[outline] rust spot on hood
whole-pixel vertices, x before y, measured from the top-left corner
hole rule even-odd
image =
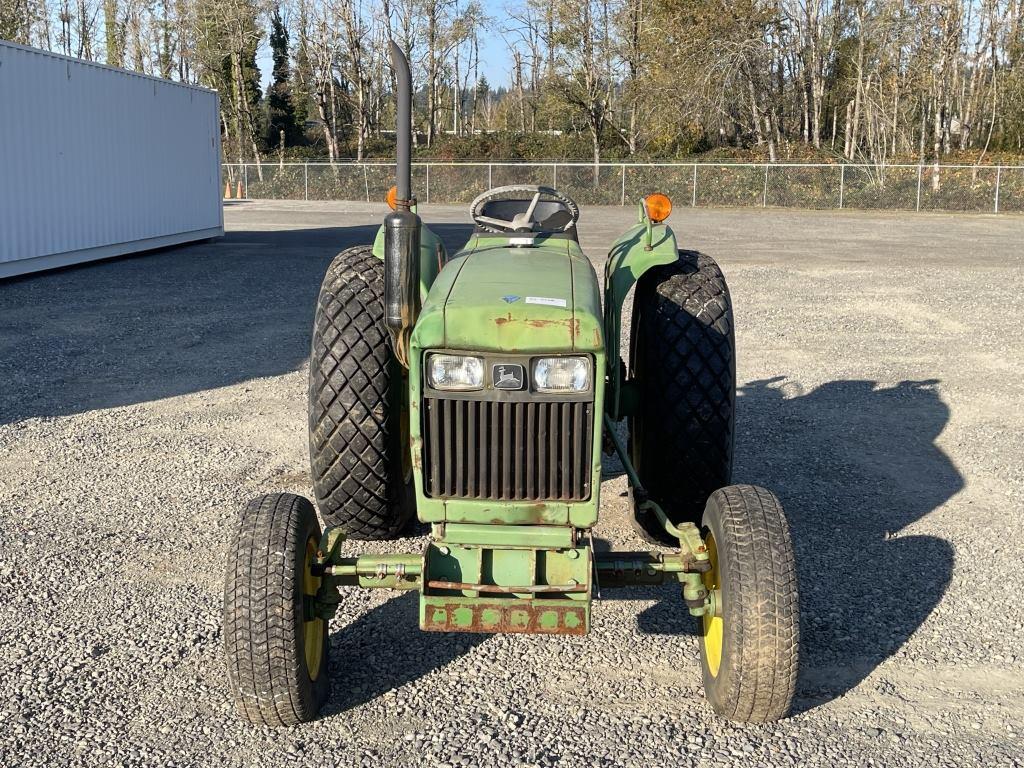
[[[573,336],[578,338],[580,334],[580,321],[576,319],[572,318],[553,320],[544,319],[514,318],[510,313],[505,316],[495,318],[494,322],[498,327],[502,327],[509,323],[515,322],[519,322],[530,327],[539,329],[562,326],[566,327]]]

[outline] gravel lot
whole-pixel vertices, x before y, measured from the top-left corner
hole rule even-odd
[[[322,720],[283,731],[250,727],[235,717],[227,694],[219,628],[224,555],[240,505],[260,491],[309,491],[305,428],[306,355],[315,296],[327,262],[340,248],[370,239],[383,205],[265,202],[229,204],[225,239],[0,284],[0,765],[624,765],[1024,765],[1024,509],[1024,324],[1024,218],[1014,217],[682,209],[672,220],[682,242],[718,257],[730,282],[739,327],[738,480],[776,489],[790,514],[801,578],[803,662],[795,717],[770,727],[738,727],[716,719],[701,697],[697,645],[676,588],[607,592],[594,610],[594,631],[584,639],[428,634],[416,630],[416,596],[353,591],[332,629],[333,692]],[[624,479],[610,464],[598,535],[615,546],[641,548],[625,520]],[[597,262],[631,211],[590,208],[580,224],[585,247]],[[461,207],[427,207],[424,214],[453,245],[468,233]],[[403,539],[388,549],[420,549],[422,541]]]

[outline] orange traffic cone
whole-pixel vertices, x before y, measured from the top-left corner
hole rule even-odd
[[[225,185],[224,199],[230,199],[232,198],[230,181],[228,180]]]
[[[237,185],[236,197],[237,199],[241,199],[243,198],[242,189],[242,182],[238,180]]]

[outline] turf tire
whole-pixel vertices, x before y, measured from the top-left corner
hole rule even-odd
[[[244,509],[228,559],[225,584],[223,628],[229,682],[237,710],[249,723],[286,726],[313,720],[328,696],[330,688],[328,657],[327,621],[304,622],[303,581],[307,543],[311,537],[319,544],[321,532],[313,506],[307,499],[291,494],[272,494],[256,498]],[[320,662],[313,675],[310,671],[305,649],[305,631],[314,631],[319,625]]]
[[[392,352],[390,339],[384,325],[383,265],[368,246],[358,246],[339,253],[328,268],[319,295],[313,328],[309,380],[309,441],[313,487],[319,509],[326,526],[338,526],[352,538],[368,540],[388,539],[399,535],[412,516],[411,472],[402,460],[402,370]]]
[[[705,695],[715,711],[728,719],[745,722],[770,722],[788,715],[794,694],[799,662],[799,621],[797,576],[787,521],[778,498],[765,489],[745,484],[718,489],[709,499],[702,519],[705,535],[713,534],[721,598],[722,636],[721,653],[717,673],[711,673],[705,639],[706,621],[698,618]]]
[[[735,344],[731,301],[725,278],[714,260],[699,252],[680,250],[678,261],[650,269],[639,279],[634,296],[630,352],[630,376],[639,385],[638,412],[630,421],[630,452],[645,490],[664,510],[673,523],[698,522],[710,493],[730,483],[733,457],[735,390]],[[636,526],[644,538],[661,543],[674,544],[651,513],[634,511]]]

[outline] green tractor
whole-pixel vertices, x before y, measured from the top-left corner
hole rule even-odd
[[[309,436],[313,485],[324,531],[309,500],[289,493],[261,496],[245,508],[226,568],[224,631],[229,675],[238,710],[253,723],[287,725],[312,720],[329,694],[328,626],[346,587],[418,591],[420,629],[429,631],[583,634],[589,631],[593,596],[618,587],[679,583],[687,612],[696,618],[705,693],[715,711],[736,721],[771,721],[787,715],[793,697],[798,661],[798,609],[796,571],[786,519],[778,499],[766,489],[730,483],[734,433],[735,375],[733,321],[728,290],[718,265],[704,254],[679,249],[674,233],[664,222],[672,205],[664,195],[652,195],[639,204],[638,222],[611,246],[602,287],[577,241],[578,205],[552,187],[493,188],[471,203],[475,229],[467,244],[451,257],[418,216],[411,188],[410,77],[405,56],[391,45],[398,86],[397,179],[389,213],[373,244],[345,250],[332,261],[321,288],[313,330],[309,384]],[[596,552],[591,533],[598,519],[603,453],[616,454],[628,477],[634,523],[643,538],[669,547],[639,552]],[[382,540],[401,536],[414,517],[430,526],[431,538],[421,553],[344,555],[344,539]],[[621,307],[635,285],[628,367],[620,351]]]

